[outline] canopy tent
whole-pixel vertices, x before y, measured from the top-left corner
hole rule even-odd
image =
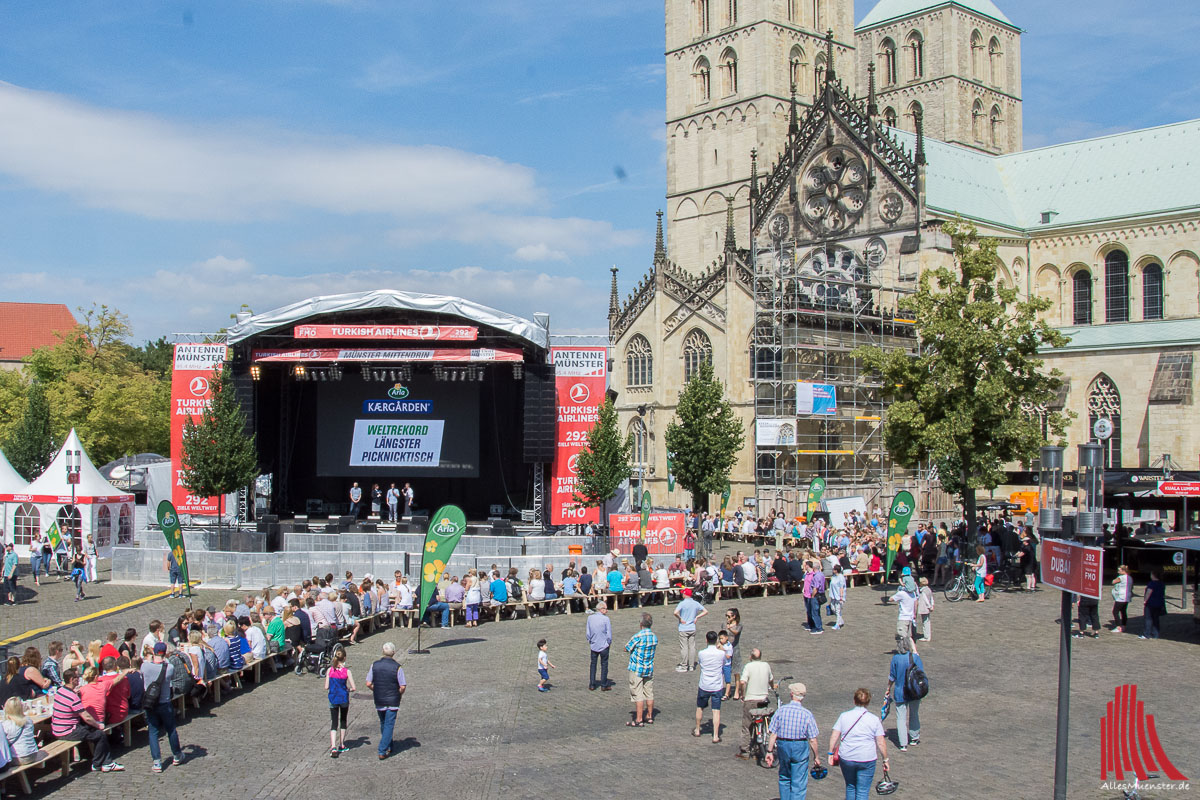
[[[75,544],[82,546],[92,535],[100,555],[109,556],[115,538],[117,544],[132,544],[134,523],[133,495],[115,487],[104,478],[90,460],[73,428],[65,442],[43,474],[19,491],[0,497],[10,501],[5,510],[5,526],[14,532],[14,542],[19,553],[27,554],[34,529],[45,533],[56,520],[65,542],[68,530],[73,532]],[[69,459],[74,466],[75,456],[68,453],[78,453],[77,483],[69,480],[67,466]]]
[[[1,450],[0,453],[0,504],[4,505],[6,512],[8,503],[13,502],[13,495],[26,491],[28,484],[11,465]],[[11,534],[12,529],[5,514],[0,521],[0,542],[6,543],[13,540]]]

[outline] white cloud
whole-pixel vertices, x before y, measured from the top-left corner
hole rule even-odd
[[[371,92],[387,92],[402,88],[409,88],[433,83],[452,74],[455,70],[448,67],[433,69],[395,53],[391,53],[372,62],[365,67],[362,74],[355,82],[358,87]]]
[[[407,226],[390,231],[389,237],[394,244],[409,247],[433,241],[450,240],[473,244],[498,244],[512,249],[512,257],[524,261],[566,260],[575,255],[611,248],[633,246],[642,241],[643,232],[616,229],[608,222],[578,218],[556,218],[533,216],[517,216],[480,212],[461,216],[446,222],[419,227]]]
[[[442,147],[383,144],[338,140],[314,140],[283,131],[191,127],[162,120],[150,115],[89,106],[58,95],[34,91],[0,82],[0,170],[38,189],[63,194],[84,205],[162,219],[249,220],[276,217],[296,209],[309,209],[339,214],[378,213],[397,215],[442,214],[467,208],[524,207],[542,199],[532,169],[485,156]]]

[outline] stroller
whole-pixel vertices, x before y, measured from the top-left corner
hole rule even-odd
[[[300,676],[306,670],[324,677],[332,664],[334,653],[342,648],[337,631],[329,627],[320,627],[315,631],[312,641],[305,644],[297,659],[295,674]]]

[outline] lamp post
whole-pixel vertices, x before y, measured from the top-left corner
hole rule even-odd
[[[65,464],[67,481],[71,488],[71,504],[68,518],[70,522],[72,543],[78,548],[82,549],[82,544],[76,520],[78,512],[76,506],[76,487],[80,481],[81,461],[81,450],[65,450]]]
[[[1069,724],[1069,708],[1071,657],[1071,636],[1070,629],[1072,597],[1069,592],[1061,591],[1057,720],[1053,800],[1066,800]],[[1038,532],[1041,539],[1062,537],[1063,465],[1063,447],[1045,446],[1040,450],[1040,463]]]

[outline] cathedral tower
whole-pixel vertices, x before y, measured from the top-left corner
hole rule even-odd
[[[757,148],[761,164],[768,165],[785,149],[793,84],[801,113],[821,86],[826,59],[826,31],[833,30],[835,71],[848,88],[855,85],[853,0],[666,0],[667,243],[670,259],[691,272],[706,268],[723,253],[729,197],[733,199],[737,241],[748,242],[750,151]]]
[[[876,66],[879,113],[886,124],[913,132],[916,111],[922,112],[926,136],[996,154],[1022,150],[1020,30],[989,0],[880,0],[856,28],[859,69],[863,74],[873,60]]]

